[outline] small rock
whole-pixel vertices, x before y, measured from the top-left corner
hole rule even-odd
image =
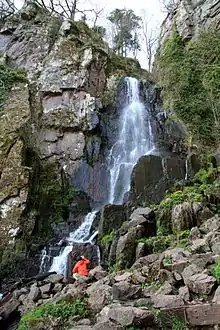
[[[169,259],[170,259],[175,262],[178,261],[187,261],[187,257],[188,259],[191,255],[191,253],[182,248],[173,248],[175,249],[166,250],[164,253],[164,258]]]
[[[27,299],[35,302],[39,299],[40,299],[41,295],[40,289],[39,288],[35,286],[31,286],[30,293],[29,293],[27,298],[29,298]]]
[[[45,293],[41,295],[42,299],[49,299],[50,297],[50,295],[46,293]]]
[[[52,283],[57,283],[62,282],[63,278],[64,278],[63,275],[55,274],[53,274],[49,276],[45,279],[51,282]]]
[[[143,328],[154,325],[155,321],[155,319],[154,315],[151,311],[146,308],[131,308],[133,309],[134,317],[133,324],[136,326]]]
[[[171,294],[173,289],[172,288],[171,284],[169,282],[165,282],[159,289],[155,294],[158,295],[167,295]]]
[[[193,227],[190,232],[189,237],[189,241],[192,242],[197,239],[200,239],[201,237],[201,233],[198,227]]]
[[[120,282],[115,284],[114,284],[112,288],[113,296],[114,299],[119,300],[124,300],[135,299],[140,298],[142,290],[141,290],[140,286],[129,284],[131,283],[125,282]]]
[[[215,241],[211,243],[211,248],[212,252],[216,255],[220,255],[220,239],[218,238],[217,240],[213,240]]]
[[[46,293],[50,292],[51,288],[51,283],[48,283],[40,287],[40,290],[42,294],[46,294]]]
[[[213,289],[216,284],[216,279],[212,276],[211,276],[204,274],[198,273],[200,274],[191,275],[193,276],[189,277],[188,282],[187,284],[190,290],[191,291],[195,293],[206,295],[212,294],[211,293]]]
[[[132,283],[137,284],[144,284],[146,281],[146,277],[142,276],[140,273],[141,272],[135,271],[134,272],[132,275]]]
[[[189,290],[187,286],[183,286],[185,287],[180,287],[179,290],[179,297],[183,299],[183,301],[187,303],[187,301],[188,303],[190,299],[190,295]]]
[[[185,285],[188,285],[189,279],[192,275],[200,273],[203,270],[194,264],[192,264],[190,265],[184,269],[184,270],[182,274],[182,275],[184,282]]]
[[[52,290],[54,293],[61,292],[63,288],[63,285],[60,283],[55,283],[53,290]]]
[[[184,302],[182,298],[178,296],[174,295],[156,295],[158,296],[153,296],[152,299],[153,303],[155,308],[174,308],[179,307],[184,305]]]
[[[182,276],[177,272],[175,272],[173,273],[174,279],[178,282],[180,282],[182,280]]]
[[[29,293],[29,292],[28,288],[24,287],[24,288],[19,289],[21,290],[16,290],[13,292],[13,296],[16,300],[17,299],[22,295],[25,295]]]
[[[78,321],[77,324],[78,325],[91,325],[91,321],[88,319],[82,319]]]
[[[122,282],[131,280],[133,273],[129,272],[125,272],[125,273],[118,275],[117,274],[114,278],[116,282],[121,282],[122,280]]]
[[[212,231],[216,231],[220,230],[220,217],[217,215],[215,215],[215,216],[211,218],[206,221],[200,226],[200,230],[204,233],[207,233]]]
[[[205,239],[197,239],[193,241],[193,245],[190,248],[190,250],[194,253],[203,253],[210,252],[210,248]]]
[[[117,325],[112,322],[108,320],[109,321],[102,321],[93,326],[92,330],[122,330],[125,328],[119,325]],[[84,329],[79,328],[82,330]],[[73,329],[75,330],[75,328]]]
[[[213,298],[212,302],[216,304],[220,304],[220,286],[218,286],[217,291],[216,289],[215,294]]]

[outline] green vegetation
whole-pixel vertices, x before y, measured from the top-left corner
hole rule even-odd
[[[213,266],[212,270],[212,274],[216,279],[219,285],[220,283],[220,259],[218,259],[218,260],[214,266]]]
[[[2,108],[6,100],[8,94],[12,87],[15,82],[24,81],[26,81],[26,76],[24,71],[15,69],[12,69],[6,65],[2,64],[0,64],[0,109]],[[1,53],[0,55],[0,61],[1,59]]]
[[[164,95],[164,104],[167,109],[174,109],[177,115],[186,125],[196,139],[207,145],[215,145],[219,140],[220,101],[220,32],[215,26],[211,26],[209,29],[202,31],[196,41],[184,42],[176,30],[174,30],[171,36],[166,39],[158,57],[158,77],[160,81],[160,85],[163,89]]]
[[[101,239],[101,245],[104,246],[105,246],[113,242],[114,236],[114,232],[113,230],[110,234],[104,235]]]
[[[86,315],[86,306],[84,301],[80,300],[76,300],[73,302],[62,301],[58,303],[45,304],[22,316],[17,330],[29,330],[33,326],[41,322],[50,322],[52,318],[59,318],[59,324],[61,325],[65,322],[71,317],[77,315],[83,317]]]
[[[163,260],[163,265],[171,265],[172,264],[172,260],[170,258],[166,258],[164,259]]]

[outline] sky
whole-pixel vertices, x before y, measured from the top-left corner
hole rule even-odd
[[[81,7],[90,8],[96,7],[97,8],[104,8],[104,13],[100,19],[97,24],[106,26],[108,24],[106,18],[110,12],[116,8],[123,8],[130,9],[134,10],[135,14],[139,16],[143,16],[143,12],[145,12],[145,16],[149,22],[149,28],[152,29],[155,34],[159,34],[160,26],[165,17],[165,13],[163,12],[162,7],[160,0],[81,0]],[[142,67],[147,69],[147,64],[146,55],[143,50],[138,54],[138,59]],[[17,7],[20,7],[24,0],[15,0]],[[143,49],[143,43],[140,42],[141,48]]]

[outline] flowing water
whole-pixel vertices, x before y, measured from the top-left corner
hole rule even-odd
[[[154,145],[149,113],[140,99],[139,92],[139,82],[134,78],[126,77],[125,82],[126,86],[125,105],[121,112],[119,126],[119,136],[116,142],[111,149],[108,160],[109,164],[110,178],[109,199],[107,204],[122,204],[126,192],[129,191],[130,185],[130,179],[133,168],[141,156],[152,153]],[[83,243],[88,242],[92,243],[93,239],[97,236],[98,232],[96,232],[90,237],[89,237],[92,224],[98,210],[94,210],[85,216],[85,220],[77,230],[71,233],[67,239],[69,243],[61,252],[59,256],[54,257],[50,271],[54,271],[60,274],[67,275],[67,261],[69,253],[71,252],[73,243]]]
[[[146,110],[144,104],[141,102],[139,94],[139,83],[137,79],[133,78],[125,78],[127,88],[126,101],[126,105],[122,111],[120,118],[119,131],[119,138],[113,146],[111,150],[109,158],[110,166],[110,177],[111,181],[110,183],[109,202],[112,204],[122,204],[125,193],[130,190],[130,179],[133,168],[141,156],[151,153],[154,148],[153,136],[150,121],[149,114]]]

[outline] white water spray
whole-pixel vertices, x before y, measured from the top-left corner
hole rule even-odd
[[[109,159],[110,163],[110,185],[109,202],[112,204],[122,204],[125,193],[130,190],[130,179],[133,168],[141,156],[151,153],[154,148],[153,136],[150,121],[149,114],[140,99],[139,94],[139,83],[137,79],[133,78],[124,78],[127,86],[126,101],[126,105],[122,111],[120,118],[119,132],[120,132],[118,140],[114,145],[111,150]]]

